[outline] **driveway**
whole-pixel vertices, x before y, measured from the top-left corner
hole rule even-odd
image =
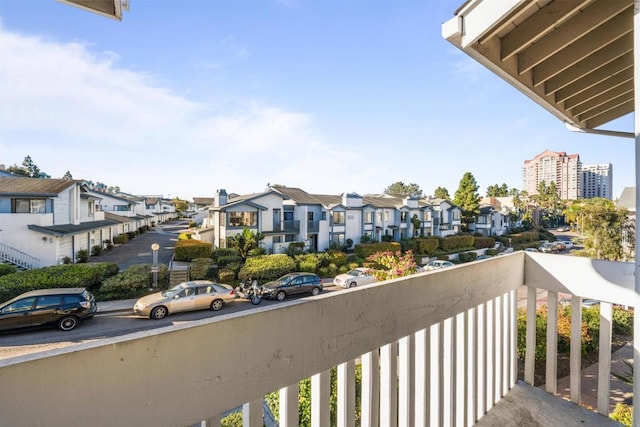
[[[108,262],[117,263],[121,272],[130,266],[136,264],[153,264],[153,252],[151,248],[152,244],[157,243],[160,247],[158,251],[158,263],[168,265],[174,253],[175,242],[178,240],[178,235],[188,228],[188,221],[182,220],[178,220],[161,224],[138,236],[126,243],[115,246],[110,250],[105,250],[100,256],[91,256],[88,262]]]

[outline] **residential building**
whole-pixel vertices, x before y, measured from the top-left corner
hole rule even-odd
[[[611,163],[606,164],[588,165],[582,166],[582,198],[601,198],[612,199],[613,181],[613,168]]]
[[[144,201],[132,202],[120,197],[90,190],[83,180],[47,179],[20,177],[0,177],[0,261],[10,262],[26,269],[36,268],[60,264],[64,262],[75,262],[79,251],[85,250],[90,254],[94,246],[104,246],[117,235],[138,230],[145,226],[151,226],[153,221],[165,221],[170,214],[135,214],[136,208],[145,213],[146,207]]]
[[[561,200],[575,200],[581,197],[581,162],[578,154],[567,155],[566,152],[556,152],[547,150],[542,153],[537,155],[534,159],[525,160],[523,168],[523,190],[527,191],[529,195],[534,195],[538,194],[538,185],[543,182],[548,186],[551,182],[555,183],[559,196]]]
[[[213,206],[209,207],[209,217],[202,224],[202,228],[214,230],[213,247],[226,247],[228,238],[240,233],[245,225],[253,231],[262,233],[265,237],[260,244],[270,253],[284,253],[291,242],[303,242],[305,250],[313,252],[322,251],[332,247],[342,247],[360,243],[364,235],[371,241],[398,241],[420,235],[445,237],[459,232],[461,228],[461,209],[448,200],[420,200],[413,198],[382,194],[361,195],[357,193],[344,193],[339,195],[311,194],[299,188],[274,185],[262,193],[227,196],[226,190],[218,190]]]

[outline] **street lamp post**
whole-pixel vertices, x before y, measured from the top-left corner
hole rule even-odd
[[[157,283],[158,263],[158,256],[159,244],[154,242],[151,246],[151,247],[153,254],[153,264],[151,270],[153,274],[153,287],[157,289]]]

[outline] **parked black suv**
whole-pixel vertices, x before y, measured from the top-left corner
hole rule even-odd
[[[80,320],[91,319],[97,311],[97,307],[94,296],[84,288],[55,288],[27,292],[0,305],[0,330],[11,330],[46,325],[56,325],[60,330],[69,331],[75,328]]]

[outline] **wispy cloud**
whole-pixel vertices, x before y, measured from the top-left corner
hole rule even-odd
[[[141,194],[170,194],[180,196],[212,195],[216,188],[224,187],[236,192],[261,191],[267,182],[296,186],[320,192],[354,191],[358,189],[345,188],[345,174],[356,181],[376,177],[376,169],[359,168],[355,175],[352,167],[359,155],[344,148],[338,149],[323,141],[310,116],[256,100],[236,100],[223,108],[195,102],[159,85],[153,75],[127,69],[119,65],[119,57],[111,53],[96,53],[83,43],[59,43],[3,31],[1,78],[4,86],[0,107],[1,163],[20,164],[25,155],[31,155],[40,168],[56,178],[68,170],[76,177],[120,186],[125,191]]]

